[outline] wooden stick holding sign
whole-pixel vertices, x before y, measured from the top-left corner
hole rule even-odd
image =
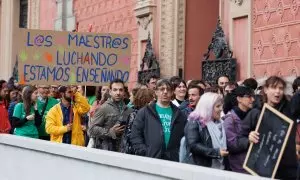
[[[253,175],[260,176],[269,177],[274,178],[276,174],[278,167],[285,149],[294,122],[286,116],[267,104],[265,104],[261,112],[255,131],[260,134],[260,141],[256,144],[251,143],[243,166],[244,169]]]

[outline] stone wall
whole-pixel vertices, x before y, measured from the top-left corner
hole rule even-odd
[[[276,75],[288,77],[291,76],[299,76],[300,74],[300,33],[300,0],[253,0],[252,16],[253,30],[253,43],[252,47],[253,61],[253,75],[258,78],[266,77],[272,75]]]
[[[53,143],[45,141],[34,139],[2,134],[0,137],[0,157],[1,161],[0,165],[1,173],[0,177],[4,180],[16,179],[29,180],[35,179],[52,180],[63,180],[67,179],[74,180],[97,180],[101,179],[106,180],[156,180],[172,180],[176,179],[187,180],[195,180],[204,179],[215,180],[219,179],[236,180],[245,180],[264,179],[257,177],[225,171],[217,170],[211,168],[207,168],[154,159],[147,158],[100,150],[62,144]]]

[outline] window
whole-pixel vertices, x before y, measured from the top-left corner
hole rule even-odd
[[[28,0],[20,0],[20,11],[19,26],[21,28],[27,28],[28,11]]]

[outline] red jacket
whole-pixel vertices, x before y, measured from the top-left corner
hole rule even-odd
[[[8,116],[8,111],[4,102],[2,102],[4,101],[0,102],[0,133],[9,133],[11,128],[11,127]]]

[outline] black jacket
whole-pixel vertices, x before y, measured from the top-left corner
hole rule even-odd
[[[212,165],[212,159],[217,159],[221,158],[220,151],[220,149],[214,148],[212,142],[211,137],[208,130],[206,126],[204,127],[203,127],[199,124],[198,120],[189,120],[186,125],[185,130],[185,134],[187,145],[189,149],[193,156],[193,160],[196,165],[198,165],[206,167],[211,167]],[[224,161],[225,169],[228,169],[228,159],[224,157]]]
[[[277,171],[276,178],[281,179],[292,179],[296,178],[297,165],[296,156],[296,145],[295,141],[296,137],[296,119],[295,121],[294,116],[291,112],[291,109],[290,104],[284,97],[283,100],[274,108],[276,109],[294,121],[294,125],[291,132],[283,155]],[[245,140],[246,141],[248,141],[248,136],[250,132],[255,130],[261,111],[261,109],[255,108],[254,107],[248,114],[245,118],[242,123],[242,128],[241,133]]]
[[[176,106],[171,103],[171,107],[173,112],[172,116],[171,127],[171,133],[169,143],[167,147],[165,146],[163,128],[158,114],[155,108],[156,103],[152,103],[138,111],[136,118],[133,123],[130,140],[136,155],[138,155],[155,158],[174,161],[179,162],[179,155],[180,141],[184,134],[184,129],[186,122],[186,117],[182,113]]]

